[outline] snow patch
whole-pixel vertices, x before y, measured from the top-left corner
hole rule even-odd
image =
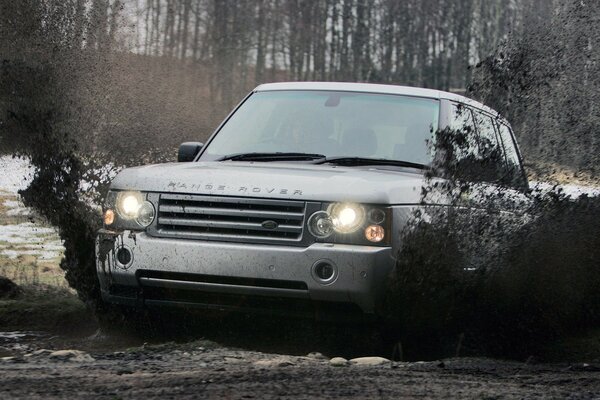
[[[11,156],[2,156],[0,159],[0,190],[13,194],[17,194],[19,190],[25,190],[31,182],[34,169],[28,160],[20,158],[14,158]]]
[[[56,229],[47,227],[41,227],[32,223],[28,222],[16,225],[2,225],[0,229],[0,241],[11,243],[43,243],[47,241],[46,235],[56,235],[57,233]]]
[[[15,259],[23,255],[29,255],[36,256],[37,259],[46,260],[52,260],[62,256],[62,251],[50,251],[28,250],[16,250],[9,249],[5,250],[1,250],[0,253],[1,256],[4,256],[10,259]]]
[[[530,186],[534,192],[537,192],[543,195],[549,194],[550,192],[556,193],[560,192],[571,198],[577,198],[583,195],[586,195],[590,197],[595,197],[600,195],[600,188],[596,187],[589,186],[585,186],[570,184],[556,185],[551,183],[545,182],[530,182]]]
[[[3,204],[9,210],[5,214],[8,216],[27,216],[31,215],[31,210],[25,206],[21,201],[16,200],[6,199]]]

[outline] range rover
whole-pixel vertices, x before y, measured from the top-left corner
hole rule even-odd
[[[123,169],[112,181],[103,209],[104,226],[96,238],[97,268],[103,301],[137,307],[164,306],[195,307],[220,311],[274,312],[321,318],[350,315],[376,316],[387,279],[396,265],[404,228],[415,211],[429,205],[445,205],[443,196],[423,197],[423,190],[430,180],[436,159],[445,156],[436,150],[436,132],[460,129],[473,133],[468,146],[453,156],[459,159],[486,159],[485,147],[491,146],[500,157],[495,158],[493,172],[480,177],[485,187],[502,186],[519,193],[528,187],[519,152],[510,124],[493,110],[466,97],[435,90],[378,84],[304,82],[263,84],[254,89],[221,124],[205,143],[189,142],[180,145],[177,162]]]

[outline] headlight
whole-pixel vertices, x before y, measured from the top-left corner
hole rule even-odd
[[[153,204],[146,200],[146,194],[141,192],[129,191],[109,191],[105,204],[104,219],[105,226],[114,229],[142,230],[151,225],[155,218],[155,209]]]
[[[365,212],[363,207],[357,204],[347,203],[334,203],[329,207],[328,212],[331,217],[335,231],[341,233],[351,233],[357,231],[363,224],[365,220]]]
[[[138,208],[138,214],[136,218],[136,222],[141,226],[145,228],[150,225],[153,221],[155,216],[155,209],[151,202],[146,201]]]
[[[308,225],[309,232],[314,236],[318,238],[325,238],[330,236],[334,231],[334,227],[333,222],[329,214],[325,210],[316,212],[309,218]]]
[[[116,208],[118,213],[121,218],[126,219],[136,219],[139,213],[139,211],[144,201],[142,193],[138,192],[119,192],[117,195],[116,204]]]
[[[308,219],[307,226],[311,235],[319,241],[348,244],[389,246],[389,234],[391,227],[391,209],[383,207],[350,203],[330,203],[321,205],[321,210],[313,213]]]

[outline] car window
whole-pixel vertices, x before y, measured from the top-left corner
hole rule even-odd
[[[300,91],[271,91],[255,93],[233,114],[207,146],[201,160],[213,160],[229,154],[256,152],[297,152],[322,154],[326,156],[361,157],[396,160],[425,164],[431,163],[433,156],[431,145],[433,134],[439,127],[439,100],[396,95],[349,92],[298,90]]]
[[[448,160],[449,164],[450,174],[457,178],[477,182],[502,183],[508,173],[502,145],[497,132],[493,118],[482,112],[461,104],[452,104],[452,117],[450,125],[451,131],[451,140],[447,140],[450,144],[445,146],[452,148],[452,157]]]
[[[450,127],[452,131],[452,136],[453,140],[450,144],[453,152],[453,158],[457,161],[478,157],[479,149],[477,142],[475,125],[472,112],[471,112],[470,108],[460,104],[453,104],[452,111],[452,117]]]
[[[497,125],[499,136],[502,142],[505,154],[507,165],[507,176],[506,180],[508,184],[521,187],[525,185],[523,172],[518,152],[510,129],[505,123],[498,123]]]
[[[478,136],[479,153],[481,164],[481,170],[482,176],[480,177],[482,181],[498,183],[503,183],[508,173],[502,145],[499,140],[492,117],[479,111],[474,112]]]

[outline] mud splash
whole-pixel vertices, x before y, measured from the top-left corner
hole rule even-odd
[[[445,155],[440,168],[434,167],[427,186],[423,190],[423,207],[416,211],[402,233],[402,245],[382,308],[384,313],[393,323],[392,334],[404,344],[404,357],[410,359],[471,354],[521,358],[534,354],[539,355],[550,341],[600,327],[600,197],[566,194],[558,187],[548,190],[533,190],[517,185],[510,186],[489,178],[500,175],[486,155],[462,157],[469,152],[469,129],[464,127],[454,131],[437,132],[435,153]],[[444,206],[430,204],[432,199],[445,199]],[[461,161],[455,162],[457,154],[461,155]]]
[[[534,198],[527,211],[529,222],[520,226],[496,217],[493,204],[480,208],[487,213],[449,214],[427,209],[427,219],[418,214],[403,240],[405,244],[398,258],[398,268],[391,285],[387,309],[402,337],[421,342],[435,350],[446,345],[446,337],[473,337],[464,346],[471,346],[471,351],[518,356],[530,352],[538,338],[546,339],[573,332],[573,327],[597,327],[600,310],[600,285],[597,268],[600,257],[600,205],[597,199],[583,197],[573,201],[559,195]],[[38,25],[26,24],[27,34],[10,44],[1,71],[0,97],[12,105],[1,128],[4,136],[18,137],[16,151],[29,157],[36,170],[32,183],[22,194],[27,205],[36,209],[58,228],[66,250],[62,264],[68,282],[93,309],[102,309],[94,265],[94,238],[101,221],[97,208],[107,183],[106,176],[93,172],[107,163],[125,159],[130,163],[163,159],[164,155],[112,154],[88,151],[78,138],[95,134],[94,115],[80,115],[80,87],[90,74],[82,75],[81,71],[107,72],[92,66],[95,61],[108,68],[98,53],[85,54],[77,47],[63,41],[63,22],[49,18],[28,1]],[[521,42],[516,56],[504,54],[515,62],[488,65],[492,79],[483,79],[478,89],[490,99],[497,86],[509,85],[504,103],[495,106],[523,119],[539,103],[540,95],[533,100],[527,94],[546,85],[549,74],[528,74],[526,67],[535,71],[536,62],[554,65],[546,56],[522,63],[518,59],[539,42],[545,30],[540,30],[534,40]],[[553,140],[568,128],[578,127],[578,137],[595,138],[594,124],[585,124],[587,131],[582,131],[574,117],[560,120],[566,125],[546,124],[543,131],[536,131],[539,138]],[[571,111],[583,101],[572,101],[568,103],[556,103],[557,110]],[[582,159],[579,166],[593,167],[596,160]],[[587,66],[575,62],[574,73],[581,72]],[[597,98],[583,99],[589,104],[598,104]],[[525,143],[537,143],[534,138],[526,138]],[[83,180],[91,183],[91,189],[82,185]],[[470,170],[471,175],[479,175],[479,171]],[[517,86],[519,101],[514,101]],[[580,22],[575,13],[571,20]],[[554,157],[556,152],[542,155]],[[560,142],[551,145],[556,149]]]

